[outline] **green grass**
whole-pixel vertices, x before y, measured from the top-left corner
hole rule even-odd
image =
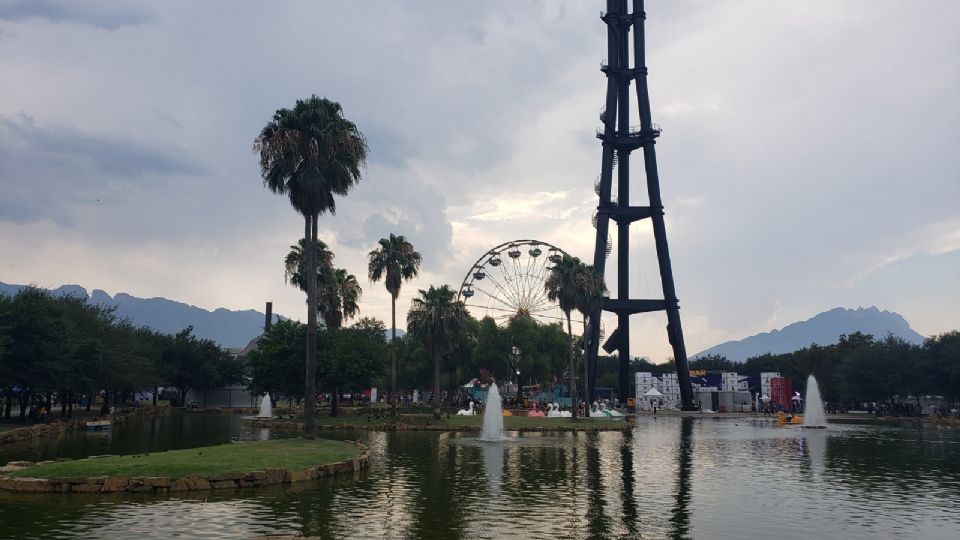
[[[0,432],[10,431],[24,426],[23,424],[0,424]]]
[[[351,443],[322,439],[306,440],[297,438],[226,444],[222,445],[153,453],[59,462],[35,466],[15,472],[12,476],[39,478],[107,476],[157,476],[175,479],[193,475],[205,476],[235,472],[245,472],[276,468],[295,470],[356,458],[360,455],[360,450]]]

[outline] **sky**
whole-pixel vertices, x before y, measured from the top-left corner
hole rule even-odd
[[[600,170],[601,145],[594,135],[605,94],[606,27],[599,18],[604,1],[165,2],[0,0],[0,281],[53,287],[68,283],[144,297],[162,296],[206,308],[262,309],[267,300],[283,315],[304,319],[304,295],[284,282],[282,259],[304,229],[287,200],[264,189],[251,143],[274,112],[314,93],[338,101],[367,138],[371,152],[361,183],[320,220],[320,236],[336,253],[335,263],[357,275],[364,290],[360,314],[389,320],[390,300],[384,286],[366,278],[366,254],[388,233],[404,234],[424,256],[420,277],[404,286],[398,304],[398,327],[417,289],[446,283],[458,289],[466,271],[488,248],[517,238],[541,239],[590,262],[596,233],[589,222],[598,202],[592,186]],[[664,129],[656,147],[673,266],[688,352],[800,321],[833,307],[878,307],[900,313],[924,336],[960,328],[960,32],[960,3],[948,0],[888,1],[651,0],[647,2],[647,61],[653,118]],[[661,295],[651,229],[643,221],[631,228],[631,293],[646,299]],[[632,353],[663,362],[670,354],[663,312],[631,317]],[[642,167],[633,166],[631,198],[636,205],[646,202]],[[615,263],[606,282],[616,291]]]

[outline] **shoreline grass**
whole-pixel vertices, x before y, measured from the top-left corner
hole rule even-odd
[[[263,470],[270,468],[283,468],[289,470],[299,470],[357,458],[362,453],[358,447],[348,442],[323,439],[308,440],[297,438],[227,444],[152,453],[75,460],[37,465],[11,473],[11,477],[50,478],[62,478],[108,476],[154,476],[175,479],[191,476],[203,476]]]

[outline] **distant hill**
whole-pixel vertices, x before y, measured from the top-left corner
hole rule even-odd
[[[112,297],[104,291],[98,289],[89,294],[86,289],[78,285],[65,285],[50,291],[55,295],[72,295],[87,298],[89,302],[102,305],[114,306],[119,317],[126,318],[136,325],[149,327],[164,333],[176,333],[188,326],[193,326],[195,335],[202,338],[210,339],[227,348],[241,348],[248,344],[250,340],[262,333],[265,317],[264,313],[253,310],[233,311],[222,308],[210,311],[194,306],[160,297],[150,298],[139,298],[123,293],[118,293]],[[14,295],[25,285],[11,285],[0,282],[0,294]],[[280,318],[274,314],[275,320]]]
[[[883,339],[890,333],[911,343],[920,344],[924,338],[910,327],[907,321],[898,313],[872,307],[855,309],[837,308],[819,314],[807,320],[791,324],[780,330],[776,330],[751,336],[738,341],[729,341],[715,346],[696,354],[693,358],[714,354],[725,356],[728,360],[741,362],[750,357],[766,353],[780,354],[795,351],[815,343],[821,345],[828,345],[836,343],[842,334],[851,334],[858,331]]]

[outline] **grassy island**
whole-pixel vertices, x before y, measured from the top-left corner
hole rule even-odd
[[[208,476],[239,472],[280,468],[288,470],[300,470],[354,459],[360,456],[361,450],[353,443],[321,439],[308,440],[297,438],[234,443],[214,446],[131,455],[102,457],[41,464],[14,472],[9,476],[16,477],[45,478],[95,477],[100,476],[130,476],[166,477],[174,479],[192,476]]]

